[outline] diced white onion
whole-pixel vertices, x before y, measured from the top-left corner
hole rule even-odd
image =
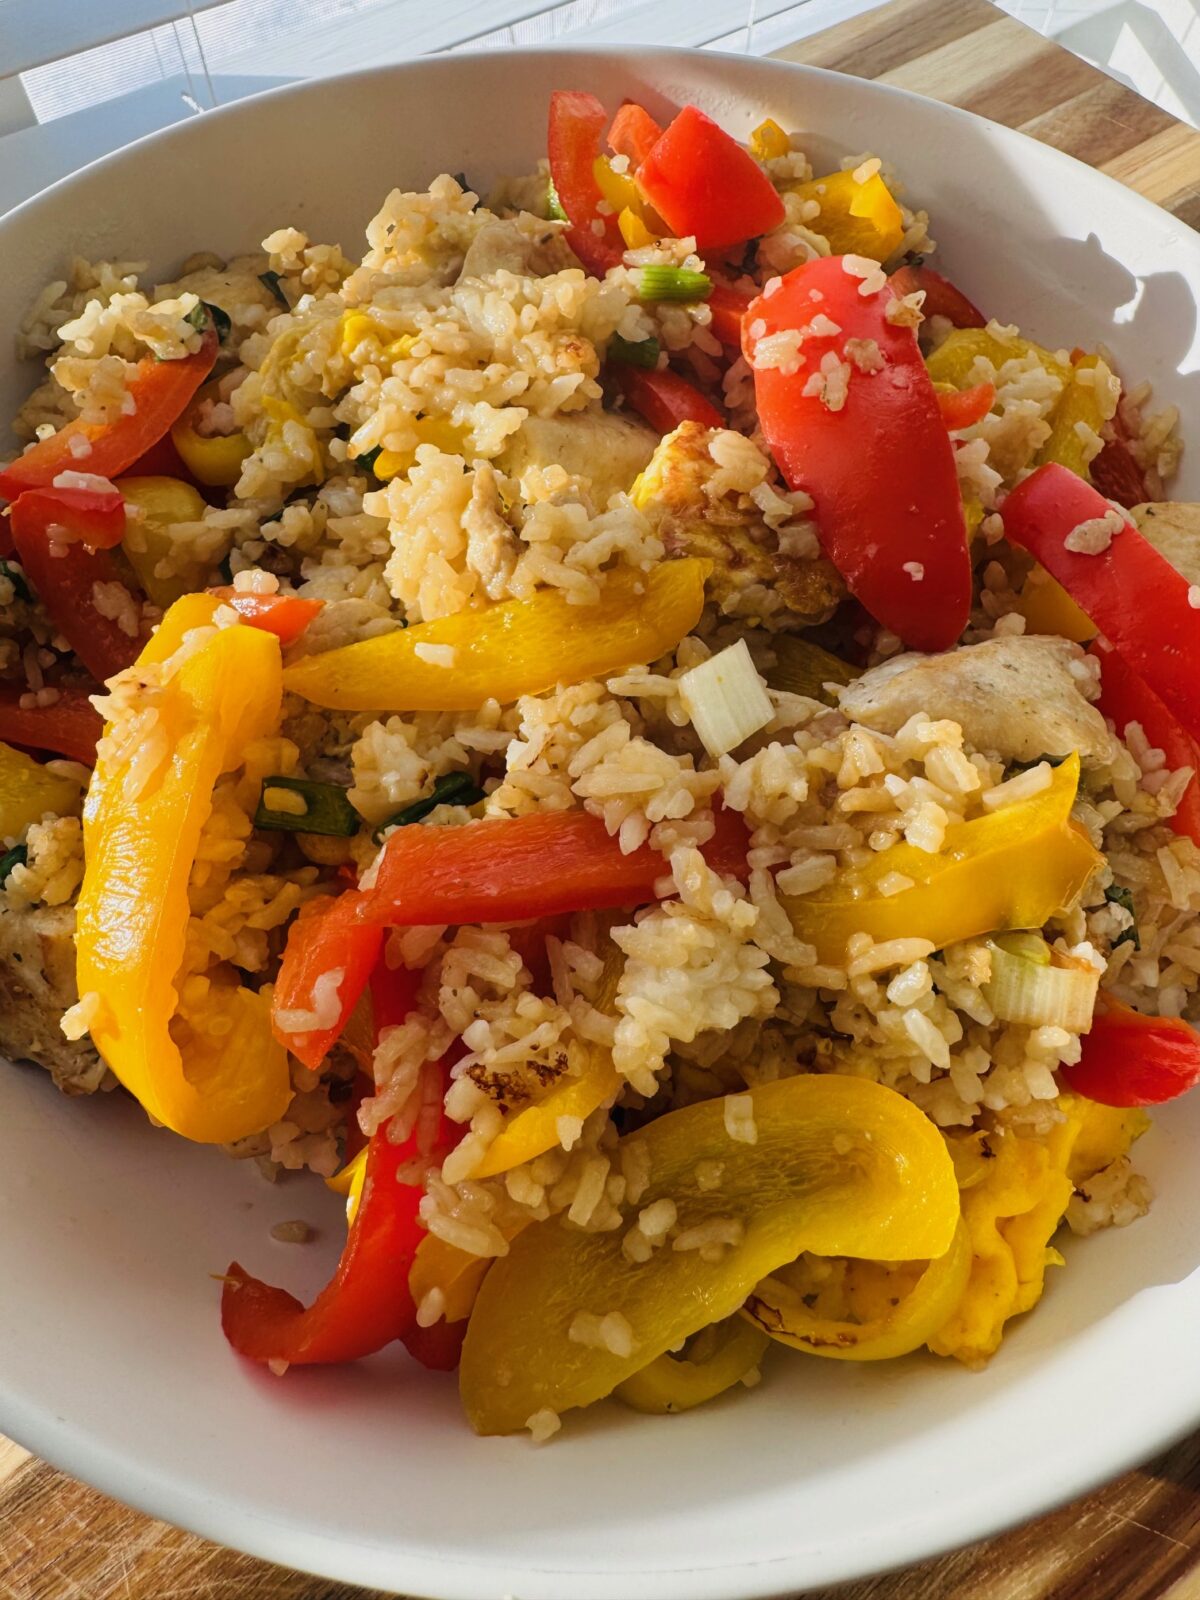
[[[731,751],[769,723],[773,714],[771,702],[743,639],[682,675],[678,681],[681,701],[698,735],[711,756],[718,757]]]
[[[983,991],[996,1016],[1002,1020],[1025,1026],[1056,1026],[1077,1034],[1087,1031],[1091,1025],[1100,973],[1083,965],[1066,967],[1042,964],[1008,952],[993,943],[991,949],[992,974]]]

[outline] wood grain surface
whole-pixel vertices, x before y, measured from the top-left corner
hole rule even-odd
[[[912,89],[1005,123],[1078,157],[1161,204],[1192,226],[1200,226],[1200,134],[980,0],[894,0],[880,8],[778,52],[781,56]],[[1061,1600],[1200,1600],[1200,1434],[1196,1434],[1136,1472],[1019,1530],[906,1571],[808,1595],[805,1600]],[[17,1446],[0,1439],[0,1600],[381,1600],[362,1590],[293,1573],[223,1549],[135,1513],[38,1462]]]

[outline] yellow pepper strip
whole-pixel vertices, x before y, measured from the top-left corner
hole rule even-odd
[[[619,212],[617,220],[619,230],[627,248],[632,249],[644,248],[657,242],[658,236],[651,231],[642,217],[630,207],[625,207]]]
[[[769,1345],[769,1337],[744,1318],[734,1317],[701,1332],[696,1338],[697,1352],[678,1357],[665,1353],[616,1387],[614,1395],[635,1410],[651,1414],[675,1414],[705,1403],[738,1384],[755,1369]]]
[[[790,152],[790,141],[788,135],[774,119],[766,118],[750,135],[749,146],[752,154],[761,162],[780,158]]]
[[[180,565],[167,576],[159,576],[165,562],[176,568],[174,545],[177,525],[199,521],[205,512],[205,502],[194,486],[169,476],[133,476],[117,479],[116,486],[127,501],[126,532],[122,547],[148,597],[164,610],[183,595],[202,586],[214,565],[215,559],[191,560]]]
[[[904,841],[879,852],[864,866],[839,875],[827,888],[784,901],[799,937],[815,946],[820,963],[841,964],[851,935],[864,932],[877,942],[903,938],[928,939],[935,948],[995,930],[1042,927],[1051,916],[1072,906],[1103,859],[1069,817],[1079,781],[1079,755],[1073,752],[1052,774],[1050,785],[1038,795],[978,818],[948,826],[942,851],[934,855]],[[913,887],[889,896],[879,892],[880,881],[894,872],[912,880]]]
[[[218,972],[187,984],[188,1000],[180,1005],[175,985],[184,962],[189,914],[189,877],[218,776],[236,767],[248,743],[275,730],[281,709],[281,666],[278,640],[263,630],[237,625],[185,640],[185,636],[216,608],[211,596],[190,596],[173,607],[133,669],[144,676],[146,706],[156,714],[141,738],[122,738],[119,726],[103,739],[84,810],[85,874],[77,909],[77,979],[82,1002],[95,995],[91,1035],[108,1065],[157,1121],[202,1144],[227,1142],[260,1131],[282,1115],[291,1097],[286,1051],[271,1036],[269,993],[241,988]],[[156,744],[162,760],[145,770]],[[184,640],[183,660],[167,660]]]
[[[648,574],[622,570],[608,576],[598,605],[573,605],[558,590],[542,589],[528,600],[511,601],[430,621],[299,660],[284,672],[284,687],[312,703],[336,710],[412,711],[478,709],[491,697],[506,705],[525,695],[614,673],[636,663],[653,661],[676,645],[699,621],[710,563],[696,557],[663,563]],[[425,646],[450,647],[452,664],[423,659]]]
[[[0,741],[0,841],[22,834],[27,827],[40,821],[45,812],[63,815],[77,813],[80,803],[80,786],[75,780],[54,774],[30,756]]]
[[[820,213],[808,226],[827,239],[832,254],[857,254],[882,262],[895,253],[905,236],[902,212],[884,181],[877,173],[860,183],[851,171],[837,171],[803,184],[789,186],[790,191],[804,200],[816,201],[821,207]]]
[[[217,384],[211,383],[201,387],[190,405],[171,429],[171,438],[180,457],[194,478],[204,485],[214,487],[231,487],[237,483],[244,461],[251,454],[252,446],[246,434],[240,431],[227,435],[203,435],[196,428],[197,412],[201,405],[217,397]]]
[[[1041,566],[1035,565],[1027,578],[1018,603],[1018,609],[1026,620],[1028,633],[1055,635],[1083,644],[1093,639],[1099,630],[1063,587]]]
[[[781,1277],[770,1277],[758,1286],[742,1312],[775,1340],[806,1353],[838,1360],[869,1361],[897,1358],[920,1348],[945,1325],[962,1300],[972,1268],[972,1252],[968,1228],[960,1221],[949,1250],[923,1267],[911,1288],[897,1301],[894,1275],[878,1262],[852,1261],[846,1265],[861,1278],[872,1278],[882,1304],[875,1315],[862,1320],[836,1320],[810,1310],[802,1296]]]
[[[1090,458],[1077,426],[1083,423],[1085,431],[1098,436],[1106,418],[1101,408],[1100,393],[1095,384],[1094,376],[1102,358],[1095,354],[1084,356],[1070,369],[1063,392],[1051,416],[1051,434],[1036,455],[1034,465],[1057,462],[1090,482]],[[1080,375],[1085,371],[1093,375],[1090,381],[1081,381]]]
[[[771,689],[797,694],[829,704],[836,704],[836,696],[827,690],[826,684],[847,685],[860,675],[859,670],[809,640],[797,635],[780,633],[771,638],[771,648],[776,658],[774,666],[766,670],[766,679]]]
[[[615,171],[608,156],[598,155],[593,162],[593,174],[604,201],[617,213],[624,209],[629,209],[637,215],[642,215],[643,200],[632,175]]]
[[[737,1311],[755,1284],[806,1249],[822,1255],[854,1255],[880,1260],[934,1258],[949,1249],[960,1213],[954,1170],[942,1138],[921,1111],[893,1091],[861,1078],[801,1075],[748,1090],[758,1137],[753,1145],[729,1136],[722,1097],[670,1112],[626,1137],[649,1163],[649,1181],[638,1206],[670,1198],[677,1208],[675,1239],[638,1266],[625,1258],[620,1231],[594,1232],[565,1228],[557,1217],[529,1225],[487,1272],[470,1318],[460,1370],[460,1387],[469,1421],[480,1434],[513,1433],[544,1407],[559,1412],[591,1404],[698,1330]],[[570,1338],[579,1313],[624,1317],[633,1342],[627,1355]],[[722,1254],[673,1246],[707,1223],[728,1240]]]
[[[451,1323],[464,1320],[470,1315],[485,1275],[492,1263],[491,1258],[474,1256],[430,1233],[418,1245],[409,1276],[409,1288],[414,1304],[419,1306],[431,1288],[438,1288],[443,1296],[445,1321]]]
[[[1022,337],[1000,338],[985,328],[953,329],[926,359],[927,372],[935,384],[948,384],[958,391],[980,380],[974,374],[976,358],[985,357],[997,370],[1010,360],[1036,355],[1043,368],[1067,384],[1072,370],[1046,349]]]
[[[329,1189],[346,1197],[347,1226],[353,1222],[361,1197],[365,1180],[367,1149],[365,1145],[348,1163],[335,1174],[324,1180]]]

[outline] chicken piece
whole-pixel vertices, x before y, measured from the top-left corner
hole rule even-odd
[[[644,425],[614,412],[590,410],[548,417],[529,416],[496,462],[505,475],[519,479],[532,470],[542,471],[556,465],[588,483],[593,503],[602,510],[614,493],[627,493],[652,457],[657,441],[656,435]]]
[[[546,276],[576,264],[575,259],[562,238],[562,229],[526,212],[516,217],[487,223],[480,227],[466,251],[459,273],[459,281],[467,279],[486,279],[501,271],[521,276]]]
[[[1130,514],[1141,533],[1190,584],[1200,584],[1200,505],[1167,501],[1142,504],[1134,507]]]
[[[871,669],[841,691],[838,700],[846,716],[872,729],[893,734],[915,713],[959,722],[969,747],[1008,761],[1032,762],[1043,756],[1062,757],[1077,749],[1083,766],[1093,768],[1110,764],[1118,750],[1100,712],[1085,699],[1071,665],[1084,660],[1082,649],[1066,640],[1044,636],[998,638],[933,656],[903,654]]]
[[[0,911],[0,1054],[14,1060],[30,1060],[50,1071],[56,1086],[69,1094],[89,1094],[98,1088],[107,1070],[89,1040],[68,1041],[59,1029],[62,1015],[78,998],[75,979],[74,908],[64,905]]]
[[[520,549],[515,533],[502,515],[495,472],[490,464],[483,463],[476,469],[470,502],[463,518],[463,526],[467,536],[466,564],[482,578],[484,590],[490,599],[499,600],[508,594],[507,586],[518,561]]]
[[[748,493],[729,489],[723,480],[727,475],[709,453],[715,431],[694,422],[684,422],[663,440],[630,495],[654,525],[669,554],[705,557],[714,563],[707,585],[708,596],[727,612],[745,613],[748,604],[739,600],[747,589],[773,589],[801,625],[813,625],[827,620],[847,591],[835,567],[822,555],[806,558],[782,554],[777,537]]]

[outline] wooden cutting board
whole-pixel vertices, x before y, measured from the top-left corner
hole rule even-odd
[[[1193,226],[1200,226],[1200,134],[980,0],[894,0],[880,8],[777,52],[781,56],[912,89],[1007,124],[1071,153],[1142,193]],[[1200,1432],[1138,1471],[1018,1531],[901,1573],[807,1596],[807,1600],[1200,1600]],[[0,1438],[0,1600],[379,1600],[360,1589],[302,1576],[220,1548],[127,1509],[35,1460],[20,1448]]]

